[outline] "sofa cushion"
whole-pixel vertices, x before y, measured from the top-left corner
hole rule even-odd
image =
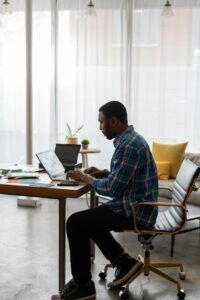
[[[158,175],[158,179],[163,180],[167,180],[169,178],[170,174],[170,163],[168,162],[161,162],[157,161],[156,164]]]
[[[170,200],[171,196],[171,192],[174,181],[174,179],[170,179],[166,180],[159,180],[159,197],[164,198],[169,198]]]
[[[175,179],[178,172],[183,159],[183,154],[184,154],[187,143],[173,144],[162,144],[153,142],[152,147],[152,152],[155,162],[166,162],[170,163],[170,177]]]

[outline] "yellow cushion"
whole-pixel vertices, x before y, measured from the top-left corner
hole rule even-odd
[[[170,176],[171,178],[175,178],[176,177],[183,159],[183,155],[185,151],[186,145],[187,147],[187,142],[183,143],[177,144],[167,144],[153,143],[152,147],[152,151],[153,155],[155,161],[160,162],[166,162],[170,163]]]
[[[170,162],[164,162],[156,161],[157,170],[158,174],[158,179],[162,180],[166,180],[169,179],[170,175]]]

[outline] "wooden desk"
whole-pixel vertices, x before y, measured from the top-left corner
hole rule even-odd
[[[91,192],[90,205],[91,208],[96,206],[95,200],[95,194],[89,185],[81,184],[83,185],[72,187],[58,187],[55,182],[55,185],[47,188],[43,187],[37,187],[29,185],[21,184],[19,180],[12,180],[0,179],[0,194],[17,195],[46,198],[57,199],[59,202],[59,246],[58,244],[59,250],[59,273],[58,271],[59,276],[58,281],[59,279],[59,290],[61,290],[65,283],[65,257],[66,253],[65,248],[65,240],[66,232],[65,234],[66,212],[66,198],[77,198],[90,191]],[[46,173],[41,173],[39,182],[44,183],[50,183],[50,180]],[[94,253],[94,244],[91,252]]]

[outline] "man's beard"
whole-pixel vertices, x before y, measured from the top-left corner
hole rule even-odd
[[[108,140],[113,140],[111,139],[115,138],[116,134],[112,132],[109,132],[109,133],[105,135]]]

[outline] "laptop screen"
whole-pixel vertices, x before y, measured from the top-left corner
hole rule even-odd
[[[62,164],[53,150],[49,150],[47,151],[41,152],[36,154],[36,155],[42,164],[44,168],[51,178],[55,177],[60,174],[64,174],[65,170]]]
[[[56,155],[57,155],[61,162],[64,166],[71,165],[75,165],[77,162],[78,156],[80,149],[81,145],[75,144],[56,144],[55,151]]]

